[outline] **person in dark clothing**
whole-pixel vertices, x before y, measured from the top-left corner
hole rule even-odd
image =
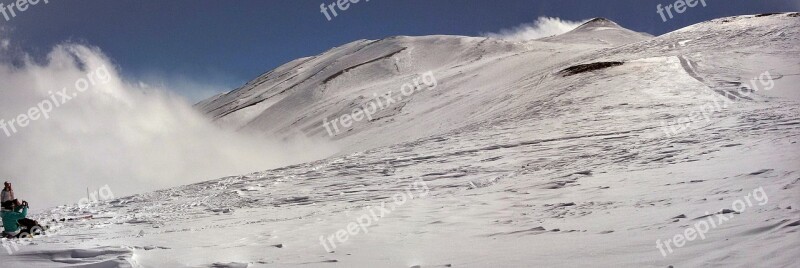
[[[20,227],[18,221],[25,218],[27,215],[27,202],[23,202],[23,206],[17,206],[16,208],[9,202],[4,202],[2,205],[2,211],[0,211],[0,217],[2,217],[2,221],[4,226],[3,235],[5,237],[18,235],[20,232]]]
[[[7,202],[2,205],[2,209],[0,212],[0,216],[2,219],[4,229],[2,233],[2,237],[10,238],[19,237],[29,237],[32,235],[37,235],[42,234],[44,229],[40,226],[38,222],[34,220],[26,218],[28,210],[28,203],[24,200],[20,205],[15,207],[12,203]]]

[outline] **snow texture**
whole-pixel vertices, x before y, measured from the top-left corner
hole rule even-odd
[[[800,98],[797,90],[800,58],[800,21],[796,13],[767,16],[741,16],[712,20],[657,37],[635,33],[605,19],[593,20],[564,35],[521,43],[490,38],[447,36],[403,37],[356,41],[315,56],[296,60],[264,74],[240,88],[196,104],[219,124],[265,135],[327,137],[322,120],[338,117],[392,89],[398,97],[401,86],[421,73],[432,71],[439,84],[434,90],[419,91],[329,139],[346,149],[336,156],[324,160],[184,186],[104,202],[89,211],[93,218],[66,222],[51,235],[35,238],[32,245],[21,245],[15,254],[1,256],[6,267],[61,267],[68,263],[92,267],[666,267],[794,267],[800,250],[798,190],[800,186]],[[380,221],[327,252],[320,242],[382,203],[393,209]],[[663,256],[656,246],[695,225],[722,216],[730,218],[696,239]],[[676,133],[666,134],[662,123],[685,117],[708,104],[733,97],[726,107]],[[420,179],[430,190],[428,195],[398,203],[394,197]],[[624,63],[565,76],[558,72],[577,65],[615,61]],[[759,189],[769,198],[735,213],[730,207]],[[771,74],[775,88],[757,91],[741,89],[765,72]],[[42,219],[81,216],[75,207],[63,206],[38,216]]]

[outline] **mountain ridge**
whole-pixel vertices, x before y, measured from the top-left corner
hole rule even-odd
[[[280,136],[302,135],[322,139],[329,139],[355,150],[387,145],[381,142],[371,145],[356,137],[387,125],[396,125],[395,134],[407,132],[396,137],[402,141],[455,130],[496,116],[479,112],[488,117],[471,122],[454,120],[461,115],[474,113],[462,107],[477,107],[486,102],[477,96],[447,89],[453,99],[421,102],[435,106],[423,109],[428,110],[457,102],[470,102],[471,98],[478,102],[458,106],[459,113],[446,112],[435,117],[448,118],[438,125],[430,125],[421,130],[416,124],[384,122],[364,122],[335,137],[325,137],[322,124],[325,117],[332,118],[349,113],[349,109],[373,100],[375,94],[385,94],[388,89],[398,90],[408,77],[431,70],[437,70],[444,82],[454,76],[456,80],[465,79],[456,74],[470,70],[491,69],[502,77],[511,74],[518,80],[536,79],[541,83],[552,79],[551,74],[575,65],[589,63],[603,59],[608,51],[625,51],[622,55],[652,54],[654,46],[671,45],[675,43],[668,34],[658,37],[645,37],[626,29],[607,19],[595,18],[567,33],[554,37],[520,43],[488,38],[437,35],[419,37],[397,36],[379,40],[357,40],[329,50],[319,55],[294,60],[260,76],[242,87],[227,94],[200,103],[197,107],[210,115],[218,122],[241,130]],[[584,42],[589,39],[597,41],[597,34],[610,34],[614,36],[633,34],[644,39],[631,43],[633,39],[626,37],[624,44],[609,46],[607,42]],[[405,107],[398,106],[384,112],[386,119],[402,113]],[[528,61],[539,62],[538,66],[527,66],[509,72],[508,67],[528,65]],[[758,18],[768,22],[776,17]],[[628,61],[642,56],[624,57]],[[493,97],[487,97],[493,102],[502,101]],[[407,133],[414,128],[419,133]],[[422,113],[423,118],[432,116]],[[364,147],[353,145],[360,142]],[[527,61],[518,57],[528,57]]]

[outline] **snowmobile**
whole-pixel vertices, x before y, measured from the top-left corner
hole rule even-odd
[[[21,229],[19,233],[13,237],[18,238],[32,238],[41,235],[45,235],[45,231],[46,231],[48,227],[40,225],[37,221],[30,219],[26,218],[18,221]]]

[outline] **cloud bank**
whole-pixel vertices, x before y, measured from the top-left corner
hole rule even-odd
[[[0,117],[7,125],[16,120],[16,132],[9,136],[0,128],[0,180],[12,180],[17,198],[28,200],[34,208],[63,204],[73,204],[86,195],[86,187],[95,190],[107,184],[117,197],[163,188],[268,169],[323,158],[335,153],[336,149],[321,141],[313,141],[301,137],[291,141],[278,141],[220,128],[191,107],[189,102],[166,89],[123,80],[112,62],[97,47],[68,43],[54,47],[44,63],[35,61],[27,54],[16,52],[0,41]],[[35,109],[46,100],[61,100],[60,94],[65,88],[71,100],[51,109],[46,119],[39,113],[39,120],[29,120],[22,127],[18,117]],[[91,79],[96,82],[83,91],[76,90],[82,83]]]
[[[569,21],[551,17],[539,17],[535,22],[523,24],[509,29],[503,29],[496,33],[487,33],[483,35],[487,37],[509,40],[512,41],[520,41],[537,39],[565,33],[574,29],[584,23],[585,21],[581,22]]]

